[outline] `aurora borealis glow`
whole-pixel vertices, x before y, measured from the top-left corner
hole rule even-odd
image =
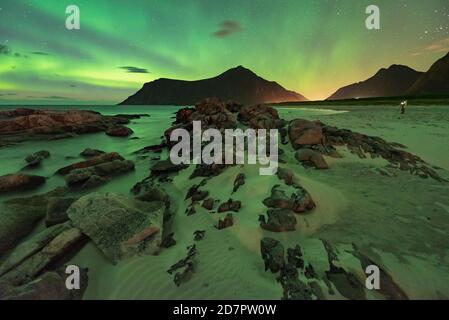
[[[97,0],[0,0],[0,104],[116,104],[140,88],[143,83],[162,77],[192,80],[214,76],[232,67],[243,65],[266,79],[275,81],[312,99],[324,99],[341,86],[368,78],[380,68],[395,64],[404,64],[421,71],[427,70],[432,63],[449,51],[449,2],[445,0],[276,0],[229,0],[225,1],[205,0],[133,0],[127,1]],[[381,12],[381,31],[372,31],[365,29],[365,8],[371,4],[379,5]],[[66,7],[73,4],[79,6],[81,13],[81,30],[70,30],[65,29]]]

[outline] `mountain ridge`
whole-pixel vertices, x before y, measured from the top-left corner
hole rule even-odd
[[[123,101],[119,105],[134,105],[138,104],[143,105],[192,105],[205,98],[211,97],[215,97],[225,100],[232,100],[244,104],[272,103],[290,101],[308,101],[304,96],[294,91],[287,90],[275,81],[269,81],[259,76],[251,70],[240,65],[225,71],[215,77],[197,80],[185,80],[161,78],[145,83],[140,90]]]

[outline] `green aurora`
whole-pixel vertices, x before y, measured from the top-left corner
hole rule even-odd
[[[313,100],[326,98],[341,86],[368,78],[379,69],[394,64],[404,64],[421,71],[427,70],[432,63],[449,51],[449,4],[447,0],[288,0],[215,1],[207,0],[167,0],[163,1],[149,0],[116,1],[112,0],[0,0],[0,104],[116,104],[140,88],[143,83],[162,77],[192,80],[214,76],[234,66],[243,65],[264,78],[278,82],[285,87],[298,92]],[[365,26],[366,7],[371,4],[379,6],[381,14],[381,30],[367,30]],[[66,7],[73,4],[79,6],[81,14],[81,30],[67,30],[65,26]]]

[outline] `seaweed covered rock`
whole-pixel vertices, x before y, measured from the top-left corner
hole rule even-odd
[[[275,185],[271,191],[271,195],[263,201],[264,205],[270,208],[274,208],[291,210],[296,213],[300,213],[307,212],[315,208],[315,204],[312,198],[308,192],[303,188],[299,186],[295,186],[295,192],[289,197],[287,196],[285,191],[279,185]]]
[[[272,238],[263,238],[260,243],[261,254],[265,264],[265,271],[269,270],[273,273],[279,272],[283,267],[285,263],[284,256],[284,248],[282,244],[278,241]]]
[[[276,232],[282,232],[295,231],[297,222],[296,218],[294,214],[291,210],[283,209],[272,209],[267,212],[268,219],[262,215],[259,218],[261,228],[269,231]]]
[[[43,151],[39,151],[26,157],[25,160],[27,162],[27,166],[24,168],[33,168],[39,166],[43,160],[49,157],[50,157],[50,152],[45,150],[41,150]]]
[[[116,263],[120,260],[139,255],[150,254],[157,254],[160,248],[164,214],[166,208],[164,203],[160,201],[148,202],[136,200],[120,194],[108,193],[99,193],[97,192],[84,196],[74,203],[68,210],[68,215],[74,226],[78,227],[81,231],[89,237],[95,244],[112,262]]]

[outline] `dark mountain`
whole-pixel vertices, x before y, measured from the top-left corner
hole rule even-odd
[[[432,65],[430,69],[420,77],[412,87],[408,90],[408,94],[416,96],[433,95],[445,95],[449,94],[449,53],[440,59]]]
[[[223,100],[232,100],[244,104],[253,104],[274,102],[303,101],[307,100],[305,97],[295,92],[286,90],[277,83],[268,81],[258,76],[250,70],[240,66],[229,70],[216,77],[208,79],[194,81],[190,81],[166,79],[160,79],[147,83],[136,93],[128,98],[120,104],[125,105],[192,105],[201,100],[208,97],[217,97]]]
[[[390,97],[406,95],[406,93],[419,78],[423,73],[402,65],[392,65],[387,69],[383,68],[377,72],[374,76],[364,81],[341,88],[328,98],[328,100],[337,100],[359,98]]]

